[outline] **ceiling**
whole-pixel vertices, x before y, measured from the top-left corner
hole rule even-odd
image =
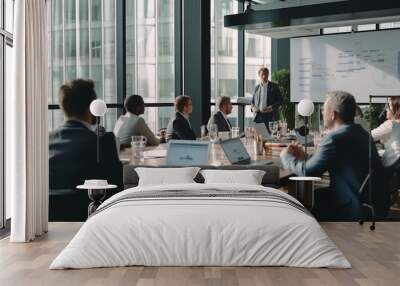
[[[255,0],[261,4],[252,4],[253,12],[225,16],[225,27],[228,27],[246,31],[251,33],[269,36],[275,38],[286,38],[315,35],[319,35],[321,28],[346,26],[364,24],[400,21],[400,0],[382,0],[378,1],[374,0],[288,0],[284,1],[276,0]]]

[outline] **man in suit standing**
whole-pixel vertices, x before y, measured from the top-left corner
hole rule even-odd
[[[226,132],[226,131],[230,132],[232,127],[230,122],[227,116],[232,112],[232,106],[231,101],[229,97],[224,96],[222,97],[221,97],[217,100],[216,105],[218,107],[218,111],[213,114],[210,118],[208,122],[207,127],[210,131],[210,125],[212,124],[216,124],[217,126],[217,131],[220,132]]]
[[[111,184],[122,186],[122,165],[119,159],[114,135],[110,133],[103,134],[100,138],[100,145],[99,162],[97,162],[97,137],[94,122],[94,118],[89,109],[91,103],[96,97],[93,81],[88,80],[76,79],[61,86],[59,93],[59,99],[61,107],[66,117],[65,123],[49,134],[49,181],[50,191],[49,216],[51,221],[82,221],[86,219],[89,200],[86,192],[76,190],[76,186],[83,184],[86,179],[105,179]]]
[[[255,113],[254,122],[259,123],[265,123],[267,128],[269,128],[268,123],[271,121],[275,121],[279,119],[278,113],[278,109],[283,99],[278,85],[269,81],[268,79],[269,75],[269,70],[265,66],[258,71],[258,73],[260,80],[260,84],[256,85],[253,95],[252,102],[252,111]]]
[[[189,96],[184,95],[176,96],[175,102],[175,106],[176,112],[175,117],[171,120],[169,124],[168,124],[166,137],[167,141],[172,139],[185,140],[197,140],[194,132],[189,121],[189,117],[192,112],[192,102]]]
[[[327,189],[315,190],[315,206],[312,210],[313,214],[320,220],[358,220],[362,213],[359,197],[358,193],[362,183],[369,173],[369,143],[371,139],[370,134],[359,125],[354,123],[356,104],[354,97],[349,93],[341,91],[337,91],[328,94],[323,109],[323,119],[325,127],[330,131],[322,140],[318,149],[314,155],[305,162],[306,155],[302,147],[297,144],[292,144],[281,152],[281,159],[285,168],[289,169],[299,176],[319,176],[328,170],[330,177],[330,187]],[[380,167],[381,163],[376,148],[372,144],[371,157],[372,169]]]

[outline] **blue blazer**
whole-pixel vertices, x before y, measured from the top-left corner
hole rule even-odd
[[[279,118],[278,113],[279,106],[281,105],[283,100],[281,92],[279,87],[278,84],[269,81],[267,84],[267,106],[272,106],[273,111],[274,112],[265,114],[259,113],[255,114],[257,115],[261,115],[265,117],[268,117],[268,120],[276,120]],[[252,101],[252,105],[258,106],[258,105],[261,100],[261,85],[257,84],[254,90]],[[262,122],[264,121],[256,120],[254,121],[258,122]]]
[[[52,131],[49,136],[49,185],[51,190],[68,189],[74,190],[77,185],[83,184],[85,179],[107,179],[110,184],[115,184],[122,187],[122,164],[119,159],[113,133],[106,133],[100,137],[100,163],[97,165],[97,137],[95,133],[78,121],[72,120],[68,120],[56,130]]]
[[[334,201],[331,203],[339,206],[350,205],[356,208],[353,213],[360,214],[358,193],[362,183],[368,174],[369,170],[369,140],[372,140],[368,132],[359,125],[351,123],[352,124],[345,124],[330,133],[324,137],[317,152],[306,162],[296,160],[291,154],[286,154],[281,157],[283,165],[298,175],[303,176],[319,176],[328,170],[330,177],[330,191],[335,193],[333,195]],[[381,166],[381,162],[374,144],[372,144],[372,168],[375,169]]]
[[[183,115],[178,112],[176,112],[175,117],[170,122],[167,128],[167,132],[166,137],[167,141],[172,140],[170,139],[183,140],[196,140],[196,136],[190,125],[188,121]]]

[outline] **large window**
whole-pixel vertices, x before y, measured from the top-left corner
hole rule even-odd
[[[158,104],[173,103],[175,95],[175,84],[174,63],[175,59],[174,44],[174,0],[138,0],[134,1],[126,1],[126,42],[125,46],[126,50],[126,96],[137,94],[141,95],[144,99],[145,103]],[[144,117],[150,127],[154,131],[167,126],[169,120],[174,114],[173,107],[156,107],[147,108]]]
[[[238,13],[238,8],[239,2],[235,0],[211,0],[211,36],[211,101],[214,102],[216,97],[221,96],[238,97],[238,34],[237,30],[225,28],[224,25],[224,16],[228,14],[233,14]],[[233,126],[238,126],[238,110],[236,106],[229,117]],[[210,111],[214,111],[214,107],[212,107]]]
[[[12,84],[11,86],[12,78],[13,58],[12,54],[13,40],[13,27],[14,5],[14,1],[10,0],[0,0],[0,228],[5,227],[5,221],[11,217],[11,195],[8,188],[5,188],[5,171],[6,173],[5,164],[5,131],[6,125],[4,121],[5,115],[5,107],[7,104],[6,99],[11,97],[12,91]]]
[[[122,103],[117,101],[116,78],[116,35],[115,28],[116,0],[51,0],[49,7],[51,16],[48,22],[48,28],[51,45],[49,51],[50,55],[49,68],[50,80],[49,105],[58,105],[58,89],[66,81],[77,78],[92,79],[95,83],[95,88],[98,98],[104,99],[107,103],[114,104]],[[63,113],[58,109],[49,111],[49,129],[56,129],[64,120]],[[113,130],[117,117],[117,111],[110,109],[104,119],[104,124],[107,130]]]

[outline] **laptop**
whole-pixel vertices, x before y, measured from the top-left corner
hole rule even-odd
[[[266,123],[257,123],[253,122],[253,126],[254,128],[257,133],[258,134],[262,135],[263,140],[271,139],[272,137],[267,128],[265,124]]]
[[[256,160],[258,161],[251,160],[251,158],[240,138],[230,138],[232,139],[227,139],[220,142],[222,148],[226,156],[232,165],[266,165],[273,164],[273,160]]]
[[[200,141],[184,140],[170,140],[168,144],[166,163],[167,165],[184,166],[204,165],[208,165],[208,161],[209,147],[210,146],[209,142]]]

